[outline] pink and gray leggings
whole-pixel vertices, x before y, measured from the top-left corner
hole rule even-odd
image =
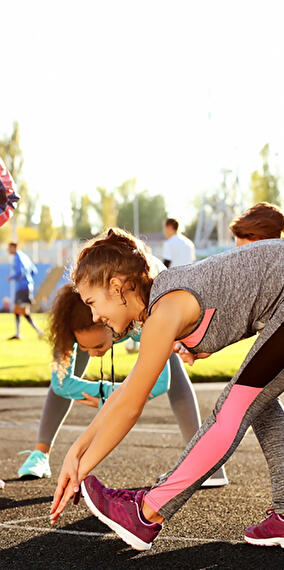
[[[237,373],[221,394],[213,411],[190,441],[174,467],[167,474],[163,474],[145,497],[145,503],[168,520],[186,502],[208,477],[224,464],[236,449],[250,425],[252,425],[268,464],[272,487],[273,509],[279,513],[284,513],[284,408],[277,398],[284,390],[284,340],[283,305],[278,310],[264,328]]]

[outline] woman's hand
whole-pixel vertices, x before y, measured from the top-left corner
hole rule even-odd
[[[100,398],[92,396],[89,394],[82,392],[82,395],[86,398],[82,400],[77,400],[78,403],[88,406],[98,408],[100,400]]]
[[[203,359],[208,357],[212,354],[210,353],[202,353],[194,354],[189,352],[181,343],[178,342],[174,344],[174,346],[173,351],[178,354],[179,354],[183,361],[191,366],[193,365],[196,359]]]
[[[80,483],[78,475],[79,459],[72,450],[72,447],[65,457],[61,471],[58,480],[57,487],[55,492],[50,514],[51,524],[55,524],[59,516],[63,511],[74,494],[78,492],[80,487]]]

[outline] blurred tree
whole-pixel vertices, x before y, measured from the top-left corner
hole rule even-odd
[[[79,197],[73,191],[71,194],[71,207],[72,211],[73,231],[73,236],[82,239],[86,239],[90,238],[92,234],[90,221],[89,218],[89,209],[91,202],[89,196],[86,194]]]
[[[23,159],[22,152],[20,148],[20,137],[19,124],[15,121],[13,124],[13,131],[11,136],[4,136],[2,140],[0,140],[0,154],[16,183],[17,185],[21,180],[21,172],[23,164]]]
[[[198,219],[196,216],[191,222],[190,224],[186,225],[184,232],[183,232],[185,236],[194,241],[196,231],[198,220]]]
[[[56,228],[56,231],[57,239],[59,239],[63,240],[68,239],[69,229],[66,225],[65,221],[64,216],[65,215],[61,214],[61,226]]]
[[[0,228],[0,243],[6,243],[6,244],[12,241],[12,237],[11,224],[9,223],[7,223],[1,227]]]
[[[106,228],[116,226],[117,224],[118,206],[115,194],[115,190],[113,191],[109,191],[103,187],[97,187],[97,191],[99,195],[99,201],[92,204],[94,207],[101,221],[102,226],[102,230]]]
[[[37,241],[39,238],[39,230],[34,227],[29,227],[25,226],[23,227],[18,227],[17,230],[17,241],[20,242],[26,242]]]
[[[139,229],[140,233],[145,233],[158,232],[162,231],[163,223],[167,216],[164,198],[162,195],[158,195],[150,196],[147,190],[137,193],[139,217]],[[127,196],[119,208],[117,224],[131,232],[134,231],[133,207],[134,197]]]
[[[21,196],[21,199],[18,208],[14,211],[14,216],[11,222],[16,229],[17,220],[21,219],[22,225],[31,226],[34,213],[38,197],[29,195],[28,184],[23,179],[22,174],[23,158],[22,151],[20,147],[20,133],[18,121],[13,122],[13,130],[10,136],[5,135],[0,141],[0,155],[4,161],[18,187],[18,191]]]
[[[56,235],[56,231],[53,225],[52,217],[51,214],[50,207],[46,205],[42,205],[41,212],[40,220],[38,228],[39,232],[39,239],[44,241],[48,243],[52,242],[55,239]]]
[[[264,201],[281,206],[280,193],[278,186],[279,181],[278,177],[272,174],[270,170],[269,159],[269,144],[266,144],[260,152],[262,159],[262,172],[254,171],[251,176],[251,187],[253,195],[253,203]]]

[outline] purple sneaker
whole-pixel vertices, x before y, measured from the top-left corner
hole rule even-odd
[[[162,529],[162,525],[155,523],[145,523],[141,518],[141,508],[145,489],[141,489],[137,491],[121,489],[116,490],[106,488],[95,476],[89,475],[81,484],[81,488],[83,496],[87,505],[93,514],[99,518],[99,520],[108,526],[118,534],[127,544],[140,551],[150,549],[153,541]]]
[[[249,543],[254,545],[271,546],[276,546],[278,545],[284,548],[284,520],[276,513],[271,509],[266,511],[269,516],[261,522],[256,526],[251,526],[246,529],[244,539]]]

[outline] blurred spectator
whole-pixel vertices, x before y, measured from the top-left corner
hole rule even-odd
[[[180,233],[178,233],[178,229],[179,225],[178,221],[172,218],[168,218],[164,223],[164,234],[167,240],[164,244],[163,251],[163,262],[166,267],[172,267],[190,264],[195,260],[195,247],[192,241]]]
[[[14,280],[16,284],[14,311],[16,322],[16,334],[12,336],[9,340],[20,340],[20,315],[23,315],[27,321],[34,329],[38,334],[40,338],[43,333],[34,323],[30,315],[31,304],[33,300],[34,282],[33,276],[37,273],[37,269],[28,256],[23,252],[17,249],[17,243],[11,242],[8,249],[9,253],[14,256],[12,267],[12,271],[10,275],[7,279],[10,281]]]

